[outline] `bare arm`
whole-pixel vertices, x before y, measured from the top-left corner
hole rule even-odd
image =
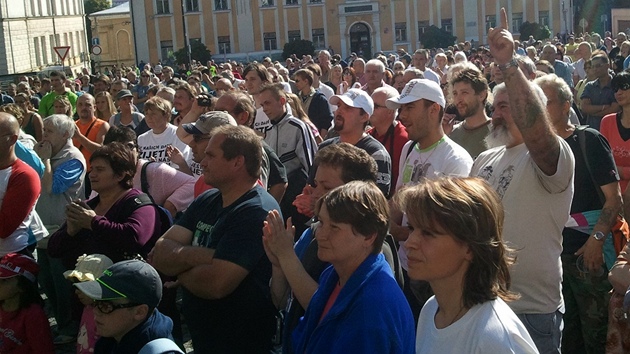
[[[621,212],[622,206],[622,200],[619,182],[614,182],[600,187],[604,195],[606,200],[604,204],[599,218],[596,224],[593,228],[592,234],[598,231],[608,234],[616,223],[617,215]],[[603,241],[598,241],[590,236],[586,243],[576,253],[576,255],[583,254],[585,266],[592,271],[599,269],[603,263]]]
[[[87,150],[92,153],[102,146],[104,139],[105,135],[109,129],[109,125],[106,121],[101,127],[98,132],[95,141],[91,141],[85,136],[77,129],[75,130],[74,138],[77,138],[80,144]]]
[[[269,187],[268,191],[269,195],[270,193],[279,204],[281,200],[282,200],[288,184],[286,183],[279,183]]]
[[[617,102],[613,102],[607,105],[595,105],[591,103],[591,99],[586,97],[581,100],[581,109],[584,113],[595,116],[600,116],[602,117],[608,114],[615,113],[619,111],[620,107]]]
[[[179,225],[174,225],[157,241],[152,251],[152,264],[159,270],[167,275],[175,276],[189,270],[195,266],[202,264],[212,264],[215,250],[202,247],[191,246],[193,232]]]
[[[512,66],[502,70],[510,103],[511,115],[520,132],[532,158],[538,167],[547,175],[555,175],[560,154],[560,144],[549,120],[546,108],[530,86],[531,84],[517,66]],[[512,60],[514,55],[514,41],[511,34],[507,28],[507,17],[505,9],[501,9],[501,27],[490,30],[488,36],[491,52],[498,64],[506,64]]]
[[[192,106],[191,110],[185,115],[180,123],[177,128],[176,133],[177,137],[182,141],[187,144],[189,144],[193,138],[191,134],[187,133],[182,126],[183,124],[192,123],[198,119],[200,115],[206,112],[207,108],[198,106],[196,98]]]
[[[218,299],[223,298],[232,293],[245,278],[249,274],[248,270],[234,263],[219,259],[214,259],[211,264],[200,264],[178,275],[178,279],[179,283],[196,296],[207,299]],[[203,247],[194,247],[198,249]]]

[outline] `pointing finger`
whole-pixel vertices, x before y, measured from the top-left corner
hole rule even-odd
[[[508,25],[507,14],[505,8],[501,8],[501,28],[506,30],[508,29]]]

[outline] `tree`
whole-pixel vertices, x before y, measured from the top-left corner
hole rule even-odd
[[[283,49],[282,58],[286,59],[290,57],[294,54],[300,59],[303,55],[314,55],[315,49],[313,42],[305,39],[299,39],[301,40],[296,40],[285,44]]]
[[[420,36],[420,40],[424,48],[445,48],[451,46],[456,42],[457,38],[450,33],[442,29],[435,26],[436,25],[432,25],[426,29],[424,33]]]
[[[210,50],[202,43],[199,41],[192,41],[191,46],[191,59],[196,60],[204,64],[208,61],[212,59],[212,55]],[[173,53],[177,64],[188,63],[188,59],[187,46],[186,46]]]
[[[521,25],[519,29],[520,37],[523,42],[528,39],[531,34],[535,40],[540,40],[547,39],[551,37],[551,31],[547,26],[543,26],[535,22],[530,23],[531,22],[525,21]]]
[[[92,35],[91,22],[87,15],[110,8],[110,2],[107,0],[84,0],[84,6],[86,17],[85,16],[86,26],[86,35],[89,43],[91,43]]]

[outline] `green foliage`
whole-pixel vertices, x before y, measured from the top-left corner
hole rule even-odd
[[[84,0],[84,4],[85,14],[88,15],[100,11],[107,9],[111,7],[111,2],[108,0]],[[86,15],[85,19],[86,23],[86,34],[88,42],[91,45],[92,34],[91,21]]]
[[[457,37],[453,36],[451,33],[444,30],[435,26],[436,25],[430,25],[420,37],[421,44],[425,48],[445,48],[456,43]]]
[[[282,54],[282,58],[285,59],[289,58],[292,54],[296,54],[299,59],[304,55],[314,55],[315,49],[313,42],[305,39],[299,39],[301,40],[296,40],[285,44],[283,50]]]
[[[527,40],[531,34],[535,40],[541,40],[550,38],[552,34],[550,30],[547,26],[543,26],[535,22],[531,23],[527,21],[522,23],[519,29],[520,37],[523,40]]]
[[[110,8],[111,6],[111,2],[107,0],[85,0],[84,2],[85,14],[87,15]]]
[[[208,61],[212,59],[212,55],[210,50],[202,43],[199,41],[192,41],[191,46],[191,58],[205,64]],[[187,45],[177,51],[173,53],[173,54],[178,65],[184,63],[188,64]]]

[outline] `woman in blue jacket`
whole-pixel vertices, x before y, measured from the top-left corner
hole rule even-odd
[[[318,256],[321,260],[333,264],[322,273],[319,287],[310,302],[303,318],[293,334],[294,353],[414,353],[414,321],[409,306],[380,250],[389,227],[389,213],[387,200],[373,182],[354,181],[334,189],[319,200],[315,210],[319,220],[315,235],[318,245]]]

